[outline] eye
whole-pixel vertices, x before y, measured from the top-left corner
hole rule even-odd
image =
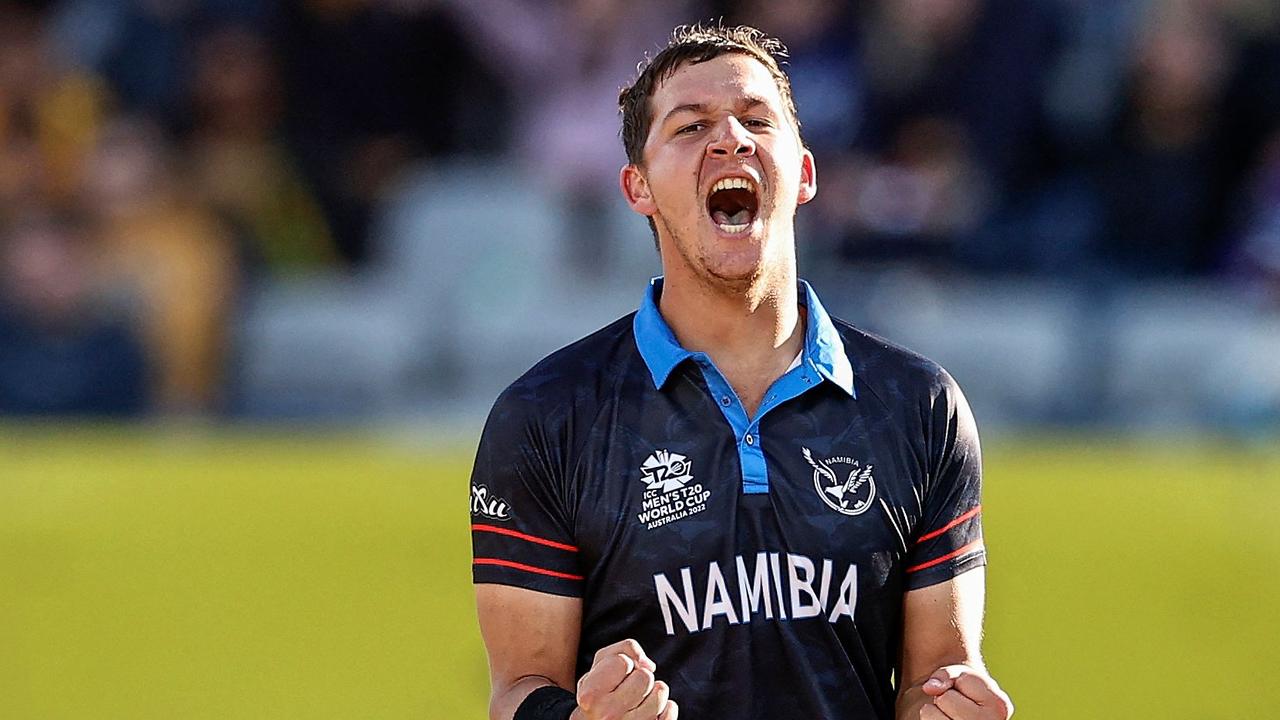
[[[749,118],[744,120],[742,124],[747,127],[752,128],[765,128],[773,126],[769,120],[761,118]]]
[[[688,134],[702,130],[705,126],[705,124],[701,122],[696,122],[685,126],[680,127],[676,132],[679,134]]]

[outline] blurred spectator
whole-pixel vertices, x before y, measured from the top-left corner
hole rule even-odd
[[[1267,146],[1280,128],[1280,4],[1264,0],[1213,0],[1224,6],[1235,50],[1235,71],[1227,90],[1221,119],[1222,137],[1219,176],[1223,181],[1217,188],[1221,205],[1235,209],[1240,207],[1239,198],[1251,193],[1244,185],[1254,179],[1259,164],[1272,156]]]
[[[572,223],[569,254],[579,265],[599,267],[610,249],[609,208],[618,205],[618,171],[627,162],[619,137],[618,92],[636,73],[636,59],[663,47],[674,26],[703,19],[705,4],[696,0],[657,0],[643,3],[607,0],[444,0],[472,36],[480,54],[507,85],[514,104],[512,129],[515,160],[550,187],[564,194],[566,212]]]
[[[1220,176],[1221,122],[1222,104],[1232,65],[1232,53],[1219,18],[1196,4],[1184,3],[1157,4],[1141,27],[1126,94],[1111,142],[1099,151],[1099,187],[1107,212],[1100,250],[1106,263],[1131,276],[1176,276],[1203,272],[1210,268],[1221,250],[1214,243],[1221,237],[1224,214],[1215,188],[1228,180]]]
[[[154,405],[160,411],[182,413],[207,412],[217,408],[226,352],[225,330],[236,287],[234,246],[214,215],[192,199],[189,189],[177,173],[172,149],[158,125],[137,119],[120,119],[105,127],[87,166],[84,195],[100,218],[100,247],[98,259],[103,278],[116,297],[134,308],[141,322],[142,336],[155,371]]]
[[[1257,169],[1243,196],[1243,232],[1232,259],[1233,270],[1249,285],[1255,288],[1273,305],[1280,306],[1280,128],[1267,145]]]
[[[1097,147],[1110,128],[1115,106],[1122,94],[1136,28],[1142,20],[1144,8],[1151,0],[1062,0],[1062,48],[1054,62],[1049,81],[1046,113],[1056,142],[1064,146],[1067,152],[1078,152]]]
[[[899,127],[921,117],[938,116],[952,119],[965,135],[982,173],[991,176],[1002,193],[1013,190],[1018,182],[1038,171],[1045,90],[1049,70],[1059,45],[1055,14],[1041,0],[895,0],[870,4],[863,64],[868,72],[870,111],[862,145],[873,150],[894,145]]]
[[[1033,0],[896,0],[868,4],[864,10],[861,66],[866,74],[866,115],[856,143],[852,167],[836,167],[836,188],[844,205],[844,255],[855,262],[869,256],[925,257],[952,261],[1005,254],[967,247],[981,238],[975,231],[996,212],[1038,181],[1043,174],[1044,91],[1058,41],[1050,6]]]
[[[49,36],[59,58],[80,68],[97,73],[109,83],[120,103],[129,111],[149,113],[173,126],[180,116],[188,56],[188,20],[197,3],[192,0],[68,0],[59,4],[51,15]]]
[[[82,217],[67,211],[28,211],[0,230],[0,414],[137,415],[147,408],[147,369],[140,341],[127,316],[102,303],[94,290],[90,234]]]
[[[459,155],[494,155],[509,148],[508,131],[512,118],[502,85],[479,57],[451,15],[436,2],[376,2],[372,0],[311,0],[287,4],[278,41],[286,82],[286,127],[299,161],[322,201],[343,255],[354,263],[364,260],[371,212],[409,163]]]
[[[194,41],[201,28],[220,23],[237,22],[258,25],[265,23],[273,3],[256,0],[63,0],[46,4],[51,6],[47,16],[47,33],[55,58],[81,71],[98,75],[108,84],[123,109],[134,114],[145,114],[172,130],[184,124],[189,109],[186,102]]]
[[[955,120],[937,116],[922,116],[904,123],[897,129],[891,145],[876,157],[862,157],[842,179],[851,195],[843,199],[848,205],[845,227],[845,250],[854,262],[909,258],[953,262],[966,251],[960,244],[971,238],[988,211],[990,182],[975,157],[967,135]]]
[[[13,207],[47,198],[68,199],[78,184],[84,155],[93,142],[93,134],[105,111],[107,96],[105,86],[96,78],[60,64],[50,51],[36,11],[9,3],[0,3],[0,203]]]
[[[203,198],[230,220],[242,237],[250,269],[281,273],[332,268],[342,261],[319,204],[280,134],[284,97],[272,52],[264,36],[244,26],[230,25],[211,30],[197,45],[192,88],[194,123],[190,139],[190,171]]]
[[[554,186],[572,191],[597,192],[602,188],[612,193],[616,189],[618,171],[626,161],[618,134],[617,98],[619,89],[634,77],[636,58],[662,47],[675,25],[700,19],[699,4],[683,0],[662,0],[646,3],[632,3],[621,0],[446,0],[471,34],[483,57],[511,89],[518,121],[512,125],[513,145],[519,159]]]

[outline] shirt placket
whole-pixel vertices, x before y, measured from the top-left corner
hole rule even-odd
[[[755,418],[750,418],[736,393],[708,356],[695,352],[692,356],[701,370],[708,389],[734,433],[742,476],[742,490],[744,494],[763,494],[769,492],[769,482],[760,429],[763,418],[772,410],[816,386],[821,378],[816,369],[807,359],[775,381],[769,388]]]

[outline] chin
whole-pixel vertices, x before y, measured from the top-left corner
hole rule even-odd
[[[764,276],[764,267],[758,258],[749,261],[744,258],[738,258],[733,261],[716,263],[708,263],[703,265],[703,274],[719,284],[738,288],[751,286]]]

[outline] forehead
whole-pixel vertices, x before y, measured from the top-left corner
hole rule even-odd
[[[765,65],[751,56],[739,53],[728,53],[701,63],[687,63],[681,66],[657,88],[652,97],[653,118],[660,122],[669,109],[686,104],[699,104],[711,106],[731,106],[745,98],[757,98],[764,101],[780,112],[783,106],[780,92],[774,79]]]

